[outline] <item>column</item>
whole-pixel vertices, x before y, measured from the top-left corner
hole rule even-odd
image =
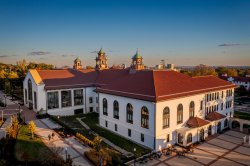
[[[240,123],[240,131],[243,132],[243,123]]]

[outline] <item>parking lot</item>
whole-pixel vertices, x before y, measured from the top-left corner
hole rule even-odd
[[[163,166],[167,165],[176,166],[200,166],[204,165],[219,166],[242,166],[242,165],[246,166],[250,166],[250,146],[248,142],[243,145],[243,137],[247,135],[236,131],[230,130],[213,138],[195,147],[194,151],[193,153],[189,153],[184,156],[177,156],[176,154],[165,156],[167,155],[162,155],[161,158],[157,159],[150,160],[146,163],[141,164],[136,162],[136,165],[146,165]]]

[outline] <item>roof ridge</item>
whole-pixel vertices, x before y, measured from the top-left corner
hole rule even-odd
[[[158,94],[156,88],[155,81],[155,77],[154,70],[152,70],[153,77],[153,81],[154,91],[155,96],[155,100],[156,102],[158,98]]]
[[[190,78],[194,78],[207,77],[217,77],[214,75],[206,75],[204,76],[193,76]]]

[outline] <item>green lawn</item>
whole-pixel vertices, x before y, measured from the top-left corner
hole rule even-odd
[[[31,134],[28,128],[28,125],[25,125],[21,127],[18,133],[18,134],[15,146],[15,155],[17,159],[17,160],[24,161],[23,157],[24,155],[22,154],[26,153],[27,155],[28,161],[37,161],[38,157],[39,159],[39,154],[42,150],[45,153],[52,153],[44,144],[41,139],[35,136],[34,135],[34,139],[31,139]]]
[[[250,114],[248,113],[241,112],[237,111],[234,112],[234,117],[237,118],[248,120],[250,120]]]
[[[134,148],[136,148],[136,156],[140,156],[144,154],[148,153],[152,150],[143,147],[129,140],[111,132],[110,131],[98,126],[98,114],[94,113],[84,114],[85,118],[81,120],[84,121],[90,128],[101,136],[102,136],[110,141],[116,145],[130,152],[134,153]]]

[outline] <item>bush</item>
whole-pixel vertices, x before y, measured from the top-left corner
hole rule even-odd
[[[98,156],[97,152],[93,151],[87,151],[83,153],[85,154],[85,155],[88,159],[90,161],[96,166],[99,166],[99,154]]]
[[[94,143],[90,140],[81,134],[80,133],[76,133],[76,137],[81,140],[85,143],[91,147],[94,147]]]
[[[102,165],[104,166],[108,165],[112,165],[111,161],[111,157],[109,155],[106,151],[96,152],[95,150],[92,150],[84,152],[85,156],[96,166],[99,166],[100,164],[100,160],[102,155],[103,160],[102,158]]]

